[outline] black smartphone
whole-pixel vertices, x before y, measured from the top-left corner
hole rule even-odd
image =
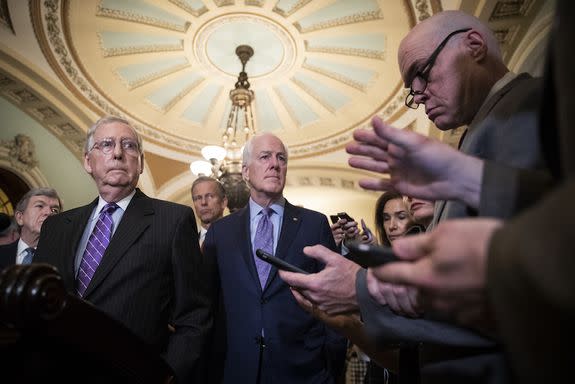
[[[337,214],[339,218],[346,220],[348,221],[346,222],[351,222],[355,220],[345,212],[341,212]]]
[[[262,260],[269,263],[277,268],[281,270],[287,270],[285,271],[300,273],[305,274],[309,274],[309,272],[305,271],[300,268],[293,265],[266,252],[261,249],[256,249],[256,256]]]
[[[354,241],[345,244],[350,252],[345,257],[365,268],[380,266],[389,262],[399,261],[399,260],[390,247],[363,243]]]
[[[330,215],[330,217],[332,224],[334,224],[338,222],[339,220],[339,216],[337,215]]]

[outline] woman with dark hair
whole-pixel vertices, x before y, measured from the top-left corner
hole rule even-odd
[[[376,202],[375,211],[375,218],[376,230],[380,244],[390,246],[392,241],[400,237],[404,236],[407,232],[414,224],[413,220],[410,214],[409,207],[404,197],[400,194],[394,191],[388,191],[381,195]]]

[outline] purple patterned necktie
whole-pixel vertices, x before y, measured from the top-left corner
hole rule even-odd
[[[100,212],[98,220],[90,236],[85,250],[83,255],[78,274],[77,281],[77,292],[82,297],[99,264],[106,249],[110,241],[113,225],[112,215],[119,206],[114,203],[109,203],[104,206]]]
[[[255,250],[260,249],[270,254],[273,254],[273,224],[270,218],[274,211],[269,207],[261,210],[260,213],[262,216],[257,227],[254,240],[254,258],[260,282],[262,288],[264,287],[270,271],[271,269],[271,265],[255,256]]]

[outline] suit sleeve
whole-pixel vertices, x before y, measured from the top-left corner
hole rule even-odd
[[[541,194],[552,186],[553,180],[550,173],[544,170],[538,171],[528,171],[522,170],[491,161],[485,161],[482,182],[479,211],[478,215],[484,217],[489,217],[510,218],[516,213],[521,211],[527,208],[537,201]]]
[[[213,322],[213,314],[217,289],[217,280],[215,264],[212,260],[202,255],[198,244],[197,229],[193,212],[189,207],[174,228],[174,235],[172,243],[172,256],[174,291],[174,298],[172,320],[176,332],[170,336],[166,358],[176,373],[179,382],[187,383],[198,379],[205,371],[205,360],[200,358],[207,349],[207,345]]]
[[[494,342],[485,338],[473,331],[436,320],[424,318],[414,319],[397,315],[386,306],[381,305],[372,298],[367,288],[366,269],[360,269],[357,274],[356,285],[356,290],[362,317],[368,334],[375,338],[383,346],[395,346],[403,344],[428,343],[443,345],[473,347],[481,348],[495,346]]]

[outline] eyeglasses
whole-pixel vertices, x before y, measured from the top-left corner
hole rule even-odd
[[[471,30],[473,28],[466,28],[464,29],[460,29],[450,33],[439,45],[433,52],[422,68],[416,72],[410,85],[410,90],[405,100],[405,105],[412,109],[417,109],[419,105],[415,100],[415,95],[421,95],[426,89],[429,75],[438,55],[445,46],[451,37],[457,34],[466,32]]]
[[[106,138],[99,141],[95,142],[91,149],[91,150],[96,149],[100,150],[104,154],[108,155],[108,154],[112,153],[116,146],[116,140],[112,138]],[[123,151],[127,154],[134,156],[138,156],[140,153],[139,146],[137,142],[133,140],[124,138],[120,140],[120,145]]]

